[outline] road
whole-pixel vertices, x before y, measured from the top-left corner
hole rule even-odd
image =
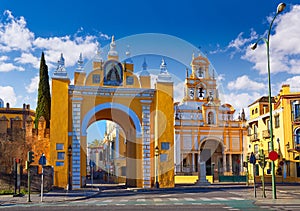
[[[12,206],[0,206],[0,210],[3,208],[11,210],[63,210],[67,209],[74,210],[182,210],[239,210],[247,211],[274,210],[300,210],[300,186],[283,186],[277,187],[278,200],[272,200],[271,188],[267,186],[267,199],[261,198],[262,194],[261,189],[257,187],[257,198],[253,198],[253,189],[248,187],[235,187],[227,186],[225,187],[204,187],[200,188],[194,187],[185,187],[177,189],[155,190],[148,191],[123,189],[119,187],[117,188],[104,188],[97,194],[81,200],[72,200],[60,202],[34,202],[26,204],[16,204]]]

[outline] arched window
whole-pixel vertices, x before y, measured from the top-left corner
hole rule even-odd
[[[214,116],[213,112],[209,112],[208,115],[208,122],[207,120],[208,124],[215,124],[214,117]]]
[[[298,128],[295,132],[295,137],[294,141],[295,149],[300,149],[300,128]]]
[[[4,102],[0,97],[0,108],[3,108],[4,106]]]

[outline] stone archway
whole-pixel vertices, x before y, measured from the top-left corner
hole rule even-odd
[[[214,179],[218,178],[218,174],[223,174],[225,165],[226,165],[226,158],[224,152],[224,145],[222,141],[217,138],[214,137],[204,138],[199,146],[198,153],[198,164],[199,166],[199,162],[205,162],[206,174],[206,176],[213,176]]]
[[[140,161],[141,154],[139,153],[142,151],[141,138],[141,124],[135,112],[129,108],[123,105],[116,103],[104,103],[96,106],[88,111],[84,117],[82,123],[82,137],[87,135],[86,131],[89,125],[97,121],[104,120],[109,120],[114,122],[118,124],[122,128],[125,133],[126,141],[126,185],[131,187],[135,187],[140,186],[142,174],[142,164]]]

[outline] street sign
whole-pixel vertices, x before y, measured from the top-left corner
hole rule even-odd
[[[249,159],[249,160],[251,164],[255,164],[256,163],[256,159],[254,154],[252,151]]]
[[[278,158],[278,153],[275,151],[271,151],[269,154],[269,159],[273,161],[277,160]]]
[[[44,154],[43,153],[39,160],[39,164],[43,166],[46,165],[46,158]]]

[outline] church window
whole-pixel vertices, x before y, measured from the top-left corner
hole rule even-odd
[[[100,75],[98,74],[93,74],[92,76],[92,80],[93,84],[97,84],[100,83]]]
[[[161,155],[160,153],[160,162],[166,162],[168,158],[167,154],[166,153],[162,153]]]
[[[56,143],[56,150],[63,150],[64,148],[64,144],[60,143]]]
[[[64,161],[56,161],[56,166],[64,166]]]
[[[63,152],[58,152],[57,155],[57,159],[60,160],[64,160],[65,156],[65,153]]]
[[[214,121],[214,116],[213,112],[209,112],[208,115],[208,124],[215,124]]]
[[[198,77],[201,78],[205,75],[204,74],[203,67],[200,67],[198,70]]]
[[[161,150],[169,150],[170,148],[170,143],[168,142],[162,142],[161,145]]]
[[[127,76],[126,79],[126,84],[129,85],[133,85],[134,81],[134,78],[131,76]]]

